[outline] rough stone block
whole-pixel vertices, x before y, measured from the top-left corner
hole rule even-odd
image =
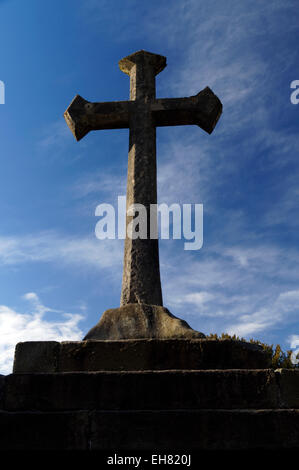
[[[113,341],[103,340],[93,340],[57,343],[53,342],[33,342],[19,343],[16,348],[14,368],[14,373],[59,372],[118,370],[166,370],[173,369],[190,370],[213,369],[264,369],[271,366],[271,356],[258,346],[247,342],[228,340],[188,339],[138,339]]]
[[[5,410],[12,411],[30,410],[43,411],[57,411],[86,410],[93,409],[97,402],[100,407],[103,398],[100,393],[98,397],[99,388],[95,388],[94,373],[56,373],[52,374],[44,373],[38,374],[12,374],[6,377],[6,391],[4,405]],[[106,394],[110,393],[107,389]]]
[[[299,370],[285,369],[276,369],[275,373],[278,384],[280,395],[280,406],[283,408],[299,408]]]
[[[131,450],[139,451],[148,450],[158,452],[167,449],[186,452],[194,450],[214,450],[299,449],[299,410],[216,410],[128,411],[117,411],[65,412],[48,413],[44,412],[0,412],[0,450],[35,450],[111,450]]]
[[[268,368],[272,359],[259,347],[246,342],[228,340],[174,339],[164,340],[152,339],[137,340],[103,341],[69,342],[61,343],[58,365],[58,371],[68,371],[129,370],[157,370],[180,369],[185,370],[245,368],[251,369]]]
[[[15,350],[13,373],[34,372],[55,372],[57,368],[57,363],[60,345],[60,342],[50,341],[37,341],[33,342],[22,342],[17,344]]]
[[[156,411],[102,412],[94,411],[91,415],[91,425],[90,446],[91,450],[112,450],[116,448],[120,450],[150,450],[154,449],[156,454],[159,450],[169,449],[185,451],[192,450],[220,450],[293,449],[299,447],[299,410],[187,410],[183,411]]]
[[[201,409],[223,409],[274,408],[279,406],[279,396],[274,370],[231,370],[173,371],[107,372],[36,374],[13,374],[6,377],[6,396],[4,406],[6,410],[84,410],[116,410]]]
[[[76,412],[70,413],[64,412],[56,413],[34,412],[8,412],[2,411],[0,414],[0,450],[75,450],[84,450],[88,449],[88,414],[85,412]]]
[[[156,338],[160,339],[181,338],[205,338],[204,334],[194,330],[189,326],[187,322],[174,316],[164,307],[157,305],[135,304],[128,304],[117,308],[106,310],[97,324],[89,331],[83,340],[110,340]]]

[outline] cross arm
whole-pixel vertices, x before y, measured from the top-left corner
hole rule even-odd
[[[152,110],[156,127],[158,126],[188,125],[193,124],[197,125],[210,134],[211,134],[219,119],[222,112],[222,103],[209,87],[207,87],[197,94],[197,95],[185,98],[156,99],[152,106]]]
[[[85,100],[80,95],[76,95],[72,102],[63,115],[69,127],[77,141],[81,140],[90,130],[98,130],[122,128],[129,128],[129,116],[131,103],[128,101],[121,101],[97,103],[92,103]]]

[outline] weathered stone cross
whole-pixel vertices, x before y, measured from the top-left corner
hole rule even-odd
[[[141,204],[146,207],[148,216],[147,230],[150,235],[150,223],[149,212],[150,204],[157,204],[156,149],[156,126],[191,125],[196,124],[208,133],[212,132],[222,112],[222,104],[212,91],[207,87],[195,96],[175,99],[156,99],[155,76],[166,67],[166,57],[141,50],[126,57],[119,61],[119,66],[122,71],[130,76],[130,100],[109,102],[95,103],[88,102],[78,95],[74,99],[65,113],[65,119],[75,137],[79,141],[91,130],[126,128],[130,128],[129,145],[127,191],[127,208],[134,204]],[[149,237],[133,239],[127,236],[125,241],[124,262],[121,301],[121,306],[128,304],[144,304],[162,306],[162,298],[159,263],[158,240]],[[126,220],[126,227],[131,221],[133,216],[127,215]]]

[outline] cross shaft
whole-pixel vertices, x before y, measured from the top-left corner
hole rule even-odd
[[[157,204],[156,145],[156,126],[183,125],[197,124],[208,133],[212,132],[222,112],[222,105],[220,101],[208,87],[196,95],[187,98],[161,99],[156,99],[155,76],[166,67],[166,58],[162,56],[143,51],[139,51],[119,61],[119,66],[122,71],[130,76],[130,101],[125,101],[98,103],[90,103],[77,95],[65,113],[65,118],[76,139],[79,140],[92,130],[126,128],[130,129],[129,142],[127,192],[127,209],[133,204],[141,204],[147,209],[147,239],[126,237],[125,242],[123,276],[121,298],[121,305],[136,303],[163,306],[160,277],[158,240],[150,238],[150,209],[150,204]],[[126,215],[126,227],[132,220],[133,216]]]
[[[151,103],[156,99],[155,75],[165,67],[167,61],[161,56],[151,55],[147,53],[138,53],[119,62],[120,70],[130,75],[130,98],[135,104],[134,112],[130,113],[129,124],[130,128],[127,188],[127,209],[133,204],[142,204],[147,210],[147,239],[126,237],[124,251],[124,261],[121,300],[121,306],[130,303],[140,303],[152,305],[163,305],[160,277],[158,239],[150,239],[150,205],[157,203],[156,145],[156,129],[151,109]],[[126,215],[126,227],[132,220],[132,216]]]

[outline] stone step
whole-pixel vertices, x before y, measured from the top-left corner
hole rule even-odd
[[[299,449],[299,410],[214,410],[106,411],[46,412],[0,412],[0,450],[112,450],[150,450],[157,453],[166,449],[181,450],[184,454],[192,450],[211,450],[274,449]]]
[[[258,345],[246,342],[226,339],[222,340],[204,339],[131,339],[127,340],[92,340],[73,342],[57,342],[53,341],[39,342],[28,342],[18,343],[15,350],[14,373],[65,372],[115,370],[159,370],[180,369],[184,370],[217,369],[263,369],[271,367],[271,355]]]
[[[40,410],[44,411],[59,410],[111,410],[204,409],[244,409],[299,408],[299,370],[280,369],[275,371],[271,369],[255,370],[227,370],[146,371],[132,372],[89,372],[41,374],[14,374],[0,377],[0,409],[9,410]]]

